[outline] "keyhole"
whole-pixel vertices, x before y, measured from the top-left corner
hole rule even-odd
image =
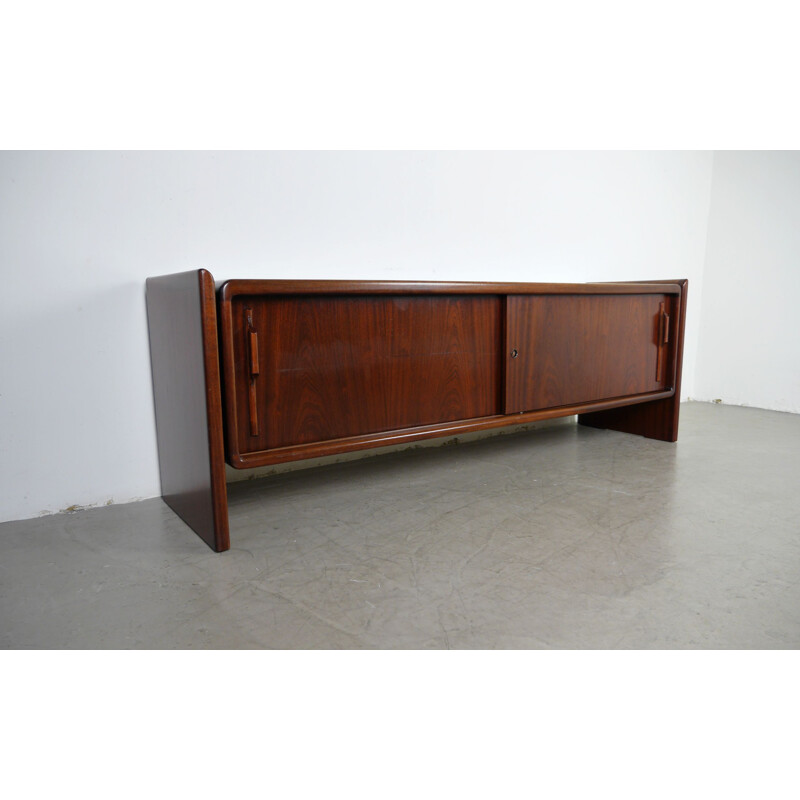
[[[511,358],[516,358],[518,355],[518,351],[517,349],[513,349],[511,352]]]

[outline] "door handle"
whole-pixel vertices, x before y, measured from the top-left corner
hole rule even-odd
[[[245,317],[247,328],[247,336],[249,355],[249,369],[250,373],[249,380],[248,404],[250,436],[259,436],[258,413],[258,403],[256,379],[260,372],[259,362],[258,335],[254,327],[252,309],[245,308]]]
[[[663,380],[663,374],[665,358],[665,349],[669,341],[670,317],[666,310],[665,303],[661,302],[659,308],[659,326],[657,348],[656,382],[661,383]]]
[[[251,377],[255,377],[259,375],[260,371],[259,366],[258,339],[258,333],[254,330],[250,330],[249,335],[250,372]]]

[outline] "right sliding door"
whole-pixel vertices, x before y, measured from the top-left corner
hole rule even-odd
[[[672,387],[674,367],[670,338],[676,311],[674,296],[665,294],[583,295],[509,295],[507,299],[506,338],[505,413],[516,413],[625,397],[667,390]]]

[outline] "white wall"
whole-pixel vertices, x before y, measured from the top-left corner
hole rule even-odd
[[[725,403],[800,413],[800,332],[797,309],[800,296],[800,152],[717,152],[714,156],[713,176],[703,290],[704,299],[697,367],[693,397],[703,400],[721,399]]]
[[[0,153],[0,262],[3,280],[0,318],[0,520],[23,518],[76,505],[118,502],[160,494],[144,298],[145,277],[204,266],[219,280],[232,277],[351,278],[553,281],[618,280],[689,277],[690,287],[684,395],[692,393],[712,159],[711,153],[579,152],[545,153],[427,152],[169,153]]]

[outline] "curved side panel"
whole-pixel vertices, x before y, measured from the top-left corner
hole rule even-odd
[[[164,501],[217,553],[230,548],[225,477],[215,291],[212,275],[204,269],[147,279],[146,285],[147,308],[162,495]]]

